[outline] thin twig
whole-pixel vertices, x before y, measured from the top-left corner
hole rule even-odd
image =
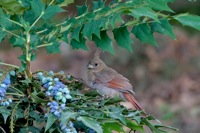
[[[19,67],[15,65],[10,64],[2,62],[0,62],[0,66],[1,65],[7,66],[19,69]]]

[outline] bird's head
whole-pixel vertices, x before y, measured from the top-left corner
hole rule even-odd
[[[90,60],[87,66],[88,69],[95,72],[99,72],[100,71],[106,67],[106,64],[100,59],[100,55],[101,51],[98,49],[94,54]]]

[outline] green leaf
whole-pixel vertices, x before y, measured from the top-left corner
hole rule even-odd
[[[81,40],[79,39],[80,33],[82,26],[77,27],[74,31],[73,30],[72,37],[70,38],[74,39],[79,42]]]
[[[113,27],[111,28],[114,28],[116,24],[121,22],[122,24],[124,22],[123,19],[122,19],[120,14],[115,14],[111,16],[109,20],[109,24]]]
[[[45,14],[41,17],[46,20],[46,19],[50,19],[51,18],[55,15],[61,12],[62,12],[66,11],[64,10],[58,6],[56,5],[54,6],[49,6],[45,9],[44,13]]]
[[[40,104],[44,103],[48,103],[50,101],[46,100],[45,100],[41,98],[38,96],[37,95],[37,94],[38,93],[34,92],[30,94],[31,98],[32,99],[34,103],[40,103]]]
[[[153,22],[151,25],[152,30],[157,32],[163,34],[169,35],[171,38],[176,39],[176,37],[174,33],[172,28],[167,19],[163,19],[165,20],[160,20],[160,23],[156,22]]]
[[[118,45],[126,49],[131,52],[133,51],[131,46],[132,40],[130,36],[130,34],[128,30],[127,31],[127,27],[120,27],[122,28],[115,29],[113,30],[114,36],[115,39]]]
[[[104,3],[103,0],[100,0],[96,1],[92,1],[93,5],[92,10],[94,10],[104,7]]]
[[[78,12],[78,16],[82,15],[83,14],[88,12],[88,8],[86,4],[82,5],[84,6],[77,6]]]
[[[0,43],[6,35],[6,33],[5,32],[0,30]]]
[[[143,133],[145,133],[145,131],[143,127],[143,126],[137,124],[136,122],[126,119],[126,121],[127,127],[128,127],[133,130],[139,131]]]
[[[111,132],[116,131],[120,133],[126,133],[123,128],[123,125],[118,124],[120,123],[114,122],[106,122],[108,123],[104,123],[102,126],[103,128],[103,132],[106,133],[113,133]]]
[[[14,46],[12,47],[17,47],[24,48],[24,44],[26,43],[24,38],[21,37],[19,38],[13,36],[13,37],[10,38],[10,43]]]
[[[32,0],[30,1],[31,5],[31,11],[34,13],[35,17],[34,15],[35,18],[41,15],[41,14],[44,10],[45,8],[45,4],[41,1],[43,0]]]
[[[150,43],[155,45],[156,47],[157,45],[157,44],[155,40],[151,30],[149,26],[147,25],[149,24],[144,23],[146,24],[141,24],[134,27],[133,26],[132,32],[136,37],[137,38],[144,43]]]
[[[157,14],[152,10],[147,7],[138,7],[140,8],[136,8],[133,10],[132,11],[131,15],[138,19],[139,17],[143,17],[143,16],[151,18],[155,20],[155,21],[159,21],[158,18]]]
[[[60,43],[59,42],[55,42],[51,45],[46,47],[47,53],[49,54],[60,53]]]
[[[114,50],[113,49],[111,40],[108,36],[106,32],[107,31],[101,31],[100,35],[101,37],[101,39],[100,39],[95,35],[92,36],[92,40],[96,43],[97,47],[100,47],[102,50],[110,52],[112,54],[114,54]]]
[[[21,128],[20,129],[20,133],[28,133],[26,132],[31,133],[41,133],[41,130],[40,129],[33,126],[29,126],[31,127]]]
[[[148,5],[157,10],[166,11],[168,11],[174,13],[174,11],[173,10],[169,8],[167,4],[172,1],[170,0],[171,1],[167,0],[144,0]]]
[[[64,2],[58,5],[61,6],[67,6],[72,3],[74,3],[74,0],[64,0]]]
[[[77,113],[73,112],[62,112],[61,115],[61,119],[60,117],[61,122],[63,125],[68,122],[70,118],[75,119],[77,115]]]
[[[123,109],[119,107],[113,107],[110,109],[110,113],[108,115],[112,118],[116,120],[120,120],[124,125],[126,125],[126,121],[124,116],[122,114]]]
[[[91,39],[91,35],[94,34],[99,38],[100,38],[100,31],[101,21],[99,20],[93,20],[90,22],[85,24],[82,31],[83,35],[85,36],[90,40]]]
[[[103,131],[101,127],[98,122],[93,119],[89,117],[84,116],[80,116],[79,118],[78,116],[78,120],[83,122],[87,127],[91,128],[97,132],[98,133],[103,133]]]
[[[70,43],[73,49],[79,49],[80,48],[84,50],[88,50],[88,49],[85,43],[86,39],[83,37],[81,37],[80,40],[80,42],[76,41],[78,40],[72,39]]]
[[[12,15],[17,14],[22,15],[25,9],[22,5],[21,7],[21,5],[18,1],[14,0],[1,0],[0,2],[0,6],[1,6],[3,10],[4,8],[4,10],[7,14],[11,14]]]
[[[48,116],[47,121],[45,128],[45,132],[50,128],[57,119],[58,118],[54,115],[50,113],[48,113],[47,116]]]
[[[12,28],[12,23],[10,21],[10,15],[8,15],[4,14],[4,13],[2,9],[0,9],[0,25],[6,29],[10,28],[11,26]]]
[[[8,117],[9,115],[10,117],[11,111],[12,110],[8,110],[7,107],[0,107],[0,114],[2,114],[4,121],[5,125]]]
[[[182,15],[178,15],[175,17],[173,18],[175,19],[181,23],[183,25],[195,28],[195,29],[200,30],[200,16],[193,15],[189,14],[180,14]]]

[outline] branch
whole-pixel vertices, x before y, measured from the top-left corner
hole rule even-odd
[[[0,66],[1,65],[7,66],[19,69],[19,67],[18,66],[6,63],[0,62]]]
[[[0,27],[0,30],[1,28],[3,32],[4,31],[18,38],[19,38],[21,37],[15,34],[10,31],[9,31],[4,28]]]
[[[39,48],[49,46],[50,46],[54,43],[46,43],[48,44],[43,44],[36,47]]]

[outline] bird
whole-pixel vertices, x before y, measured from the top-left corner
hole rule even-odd
[[[115,70],[110,67],[107,66],[100,58],[101,49],[100,51],[98,48],[89,61],[86,67],[86,69],[84,73],[86,75],[84,79],[82,79],[85,84],[90,88],[95,89],[97,89],[100,94],[106,97],[112,97],[117,96],[121,99],[129,102],[134,106],[136,110],[143,110],[142,106],[139,103],[135,97],[135,94],[133,90],[133,86],[130,84],[129,80]]]

